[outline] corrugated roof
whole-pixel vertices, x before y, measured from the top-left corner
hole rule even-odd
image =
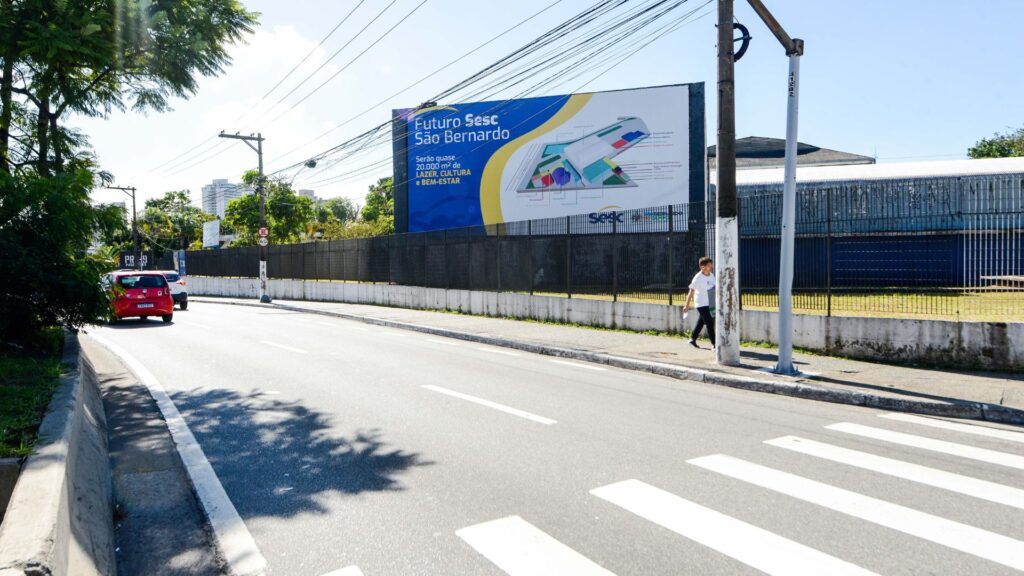
[[[736,140],[737,169],[744,170],[783,166],[785,155],[785,141],[782,139],[752,136]],[[874,164],[874,158],[820,147],[798,142],[797,149],[798,154],[797,161],[798,166],[807,165],[819,165]],[[715,167],[716,146],[709,146],[707,151],[711,167]]]

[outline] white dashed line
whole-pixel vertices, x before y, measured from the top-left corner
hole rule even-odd
[[[269,341],[262,340],[261,343],[296,353],[304,354],[309,353],[305,350],[296,348],[281,344],[276,343]]]
[[[422,387],[426,389],[468,401],[536,422],[547,425],[558,423],[554,420],[540,416],[501,404],[441,387],[432,385],[423,385]]]
[[[442,340],[438,339],[429,338],[425,341],[446,345],[451,346],[458,346],[458,344],[453,342],[450,342],[446,340]]]
[[[513,352],[482,347],[476,348],[481,351],[497,354],[509,356],[520,356],[520,354]]]

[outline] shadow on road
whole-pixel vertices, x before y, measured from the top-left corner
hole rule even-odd
[[[350,437],[342,437],[332,430],[332,423],[326,415],[296,402],[282,401],[261,393],[244,395],[228,390],[198,390],[173,394],[172,398],[202,446],[228,494],[242,517],[265,516],[289,517],[302,513],[327,511],[320,499],[332,493],[355,494],[370,491],[393,491],[402,489],[398,476],[411,467],[431,465],[417,454],[389,447],[377,429],[360,430]]]

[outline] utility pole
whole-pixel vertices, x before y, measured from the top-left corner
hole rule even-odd
[[[142,270],[141,259],[140,241],[138,235],[136,212],[136,187],[108,186],[106,188],[111,189],[120,190],[130,196],[132,200],[132,224],[133,246],[133,265],[138,270]]]
[[[800,39],[792,39],[760,0],[747,0],[783,46],[789,59],[787,122],[785,155],[783,209],[782,220],[779,289],[779,314],[778,321],[779,349],[778,362],[773,372],[788,375],[798,375],[792,360],[793,335],[792,324],[792,289],[794,270],[795,227],[796,211],[796,173],[800,59],[804,51],[804,42]]]
[[[733,366],[740,364],[739,335],[740,337],[739,246],[737,215],[735,141],[735,108],[733,14],[733,0],[718,0],[718,125],[716,163],[716,195],[717,204],[716,227],[716,262],[718,283],[716,335],[716,359],[719,364]]]
[[[267,227],[265,209],[266,200],[265,196],[262,145],[263,139],[261,133],[254,135],[227,134],[222,131],[218,137],[241,140],[258,154],[258,169],[257,192],[259,196],[259,218],[260,234],[259,238],[260,258],[259,270],[260,288],[260,303],[270,303],[271,299],[267,293],[267,265],[269,249],[269,242],[268,237],[265,233]],[[256,147],[251,143],[256,141]]]

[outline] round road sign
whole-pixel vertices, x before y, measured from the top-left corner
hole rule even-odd
[[[269,232],[268,228],[266,227],[260,227],[258,230],[258,235],[262,238],[264,238],[268,236]]]
[[[259,237],[258,242],[259,246],[267,246],[269,242],[267,238],[265,237]]]

